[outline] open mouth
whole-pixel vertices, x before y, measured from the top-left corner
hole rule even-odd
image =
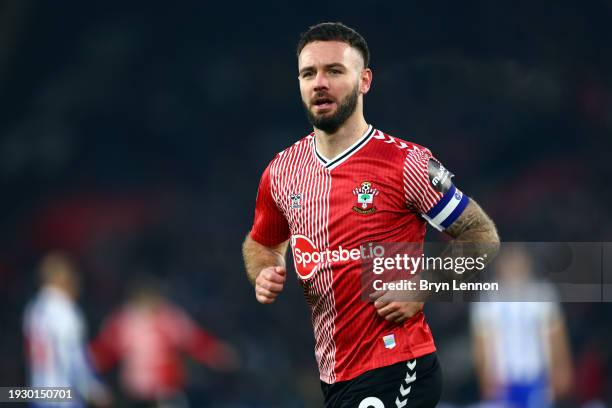
[[[333,106],[334,102],[331,98],[322,97],[320,98],[315,98],[312,103],[313,106],[318,110],[325,110],[329,109]]]

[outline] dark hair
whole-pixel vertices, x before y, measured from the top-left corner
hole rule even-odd
[[[297,47],[297,53],[298,57],[304,47],[308,44],[315,41],[338,41],[346,43],[359,51],[363,58],[364,62],[364,67],[368,67],[369,63],[369,50],[365,39],[355,30],[339,22],[325,22],[310,27],[306,32],[301,34]]]

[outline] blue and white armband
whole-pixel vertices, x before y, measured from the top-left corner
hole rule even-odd
[[[450,188],[445,194],[438,203],[431,208],[428,212],[422,215],[432,226],[440,231],[442,231],[449,227],[462,213],[469,203],[469,198],[453,185]]]

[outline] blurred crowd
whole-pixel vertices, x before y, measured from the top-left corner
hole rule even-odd
[[[88,328],[83,342],[104,338],[109,316],[120,312],[138,284],[154,282],[155,290],[140,292],[139,304],[164,299],[196,326],[223,342],[230,363],[223,370],[197,347],[183,345],[185,363],[183,391],[194,406],[305,407],[321,405],[309,314],[295,278],[271,308],[257,304],[242,267],[240,245],[251,224],[259,175],[273,155],[310,131],[300,106],[294,49],[299,33],[318,21],[339,20],[357,28],[367,39],[372,53],[373,87],[365,99],[366,119],[384,132],[427,146],[455,175],[455,183],[482,205],[497,223],[502,241],[612,241],[612,218],[606,204],[612,197],[608,156],[612,146],[612,54],[606,52],[611,34],[612,3],[602,0],[590,2],[562,1],[553,4],[475,1],[393,5],[364,3],[365,8],[332,3],[323,10],[293,10],[283,3],[234,5],[191,1],[173,5],[166,3],[63,2],[59,4],[29,0],[0,1],[0,180],[3,193],[0,202],[0,292],[3,298],[0,385],[23,385],[28,375],[22,323],[24,309],[38,291],[40,262],[49,251],[61,250],[79,266],[80,296],[75,298]],[[562,406],[612,402],[611,307],[609,303],[564,303],[559,307],[566,321],[574,379]],[[471,346],[469,305],[437,303],[425,306],[444,369],[444,401],[461,407],[481,400]],[[120,404],[129,404],[115,360],[121,358],[108,342],[93,342],[107,369],[100,379]]]

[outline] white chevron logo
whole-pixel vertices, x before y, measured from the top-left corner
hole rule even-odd
[[[392,144],[396,145],[399,149],[406,149],[410,147],[403,141],[399,141],[391,136],[385,134],[377,130],[374,134],[373,138],[381,140],[388,144]],[[413,146],[411,150],[418,150],[416,146]]]
[[[403,385],[403,383],[400,387],[400,393],[402,397],[404,397],[410,393],[411,389],[411,387],[409,386],[405,389]]]
[[[411,371],[414,370],[414,369],[416,365],[416,359],[410,362],[410,360],[407,364],[407,366]]]
[[[396,397],[395,402],[397,408],[401,408],[405,406],[408,400],[407,397],[411,390],[411,386],[404,387],[404,384],[401,384],[400,387],[399,392],[402,397],[406,398],[402,400],[398,397]],[[410,384],[416,380],[416,371],[412,374],[409,372],[414,370],[416,366],[416,359],[407,362],[407,366],[409,370],[406,374],[405,381],[406,385]]]

